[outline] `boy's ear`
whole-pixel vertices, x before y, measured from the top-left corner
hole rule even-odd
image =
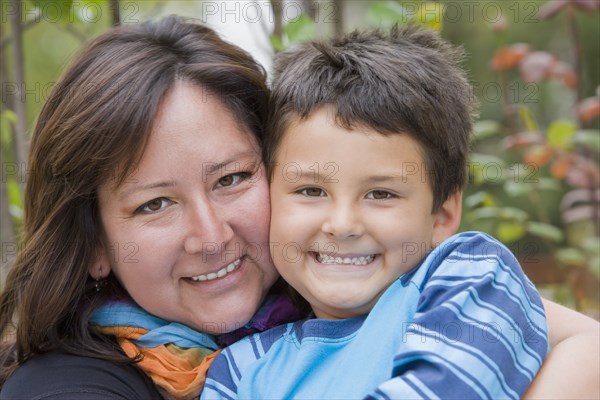
[[[91,277],[96,280],[100,280],[107,277],[110,273],[111,269],[109,261],[110,257],[104,247],[105,246],[100,245],[97,250],[95,258],[90,265],[88,270]]]
[[[442,242],[454,234],[455,234],[459,227],[461,221],[462,209],[462,191],[457,191],[448,198],[434,214],[435,219],[433,228],[432,243],[435,246]]]

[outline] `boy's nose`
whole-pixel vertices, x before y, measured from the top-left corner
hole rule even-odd
[[[322,225],[322,231],[329,235],[339,239],[345,239],[358,238],[364,234],[364,225],[362,221],[362,217],[359,210],[358,210],[350,204],[336,204],[331,209]]]
[[[185,251],[190,254],[198,253],[210,249],[216,249],[224,248],[224,245],[232,239],[233,235],[233,230],[225,216],[218,212],[218,209],[207,201],[199,201],[194,206],[189,208],[184,221],[187,230],[184,242]]]

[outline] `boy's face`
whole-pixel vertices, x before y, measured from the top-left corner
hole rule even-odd
[[[281,143],[274,168],[271,189],[272,212],[270,238],[272,256],[280,273],[311,305],[317,317],[329,319],[348,318],[368,313],[381,295],[393,281],[416,266],[431,248],[454,233],[460,219],[460,192],[448,200],[437,213],[432,213],[433,196],[418,143],[405,134],[382,135],[370,129],[345,130],[334,123],[330,108],[324,107],[314,112],[307,120],[291,124]]]

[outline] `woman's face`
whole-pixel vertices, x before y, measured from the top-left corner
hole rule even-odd
[[[104,247],[97,265],[111,269],[134,300],[147,311],[166,320],[182,323],[196,330],[217,334],[231,331],[247,323],[256,311],[278,276],[270,258],[268,246],[269,206],[268,185],[258,147],[250,133],[243,130],[235,117],[214,97],[191,83],[179,82],[173,87],[161,105],[145,152],[137,169],[118,188],[110,182],[99,188],[99,205],[104,234]]]

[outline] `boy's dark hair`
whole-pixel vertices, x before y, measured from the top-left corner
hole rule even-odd
[[[425,165],[420,166],[421,177],[426,170],[433,193],[433,211],[437,210],[450,195],[463,188],[467,180],[466,164],[475,106],[470,86],[460,65],[464,51],[442,40],[437,33],[417,26],[393,27],[388,33],[378,30],[366,32],[355,31],[340,38],[307,43],[278,54],[275,60],[269,120],[264,145],[264,155],[267,166],[272,170],[283,135],[291,122],[305,119],[322,105],[334,105],[336,123],[345,128],[367,127],[385,135],[404,133],[416,140],[421,146]]]

